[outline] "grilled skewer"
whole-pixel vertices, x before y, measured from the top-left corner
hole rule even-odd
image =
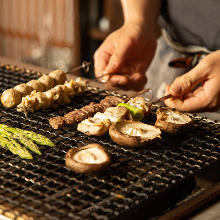
[[[64,127],[66,125],[71,125],[75,123],[78,123],[82,121],[87,118],[94,116],[97,112],[104,112],[108,107],[112,107],[116,106],[120,103],[128,101],[130,101],[127,103],[133,106],[137,104],[140,109],[146,115],[150,110],[150,104],[146,106],[145,103],[143,106],[144,100],[142,97],[137,97],[134,102],[133,97],[144,93],[149,91],[149,89],[144,89],[146,90],[141,90],[140,92],[136,93],[131,96],[129,96],[129,100],[127,97],[124,101],[121,98],[113,96],[108,96],[99,103],[95,103],[93,102],[88,105],[87,105],[80,109],[73,111],[70,112],[66,114],[62,117],[53,117],[48,120],[52,128],[57,129]]]
[[[75,123],[78,123],[82,121],[87,118],[91,117],[97,113],[98,112],[104,112],[108,107],[112,107],[117,105],[118,103],[122,102],[122,99],[118,97],[112,96],[107,96],[99,103],[95,103],[93,102],[88,105],[87,105],[80,109],[73,111],[70,112],[66,114],[62,117],[53,117],[49,119],[49,122],[52,128],[57,129],[64,127],[66,125],[71,125]]]
[[[77,94],[84,92],[86,88],[86,81],[81,79],[82,78],[78,78],[75,80],[71,80],[63,85],[58,85],[51,89],[45,92],[39,92],[33,91],[30,95],[23,97],[21,102],[17,107],[17,111],[22,112],[26,114],[29,112],[33,112],[40,109],[45,109],[51,107],[56,107],[61,104],[67,104],[71,102],[70,98]]]
[[[66,73],[60,70],[56,70],[51,72],[50,71],[49,75],[44,75],[40,77],[40,78],[36,80],[32,80],[26,83],[23,83],[18,85],[13,88],[8,89],[3,92],[1,96],[1,102],[3,106],[7,108],[11,108],[15,107],[19,104],[21,103],[22,97],[24,97],[29,94],[34,90],[37,92],[41,92],[46,91],[54,87],[55,85],[62,84],[66,81]]]

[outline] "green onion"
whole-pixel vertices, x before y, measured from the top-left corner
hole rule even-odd
[[[132,119],[135,121],[141,121],[143,119],[144,115],[143,110],[139,108],[126,103],[120,103],[116,106],[126,107],[130,112],[132,116]]]

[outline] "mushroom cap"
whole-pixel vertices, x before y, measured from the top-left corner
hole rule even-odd
[[[162,108],[158,108],[156,113],[157,119],[155,125],[155,126],[168,133],[175,133],[179,131],[180,129],[185,128],[192,124],[193,122],[193,121],[189,115],[178,111],[169,109],[164,107],[160,107]]]
[[[112,140],[118,144],[123,146],[132,147],[141,147],[147,145],[148,145],[156,140],[161,138],[160,133],[161,135],[161,133],[160,129],[159,129],[154,126],[142,123],[143,122],[138,122],[130,120],[126,120],[128,121],[121,121],[117,123],[111,125],[110,129],[109,130],[109,134]]]
[[[99,171],[107,167],[111,162],[111,158],[109,154],[105,149],[104,147],[97,143],[93,143],[82,147],[76,148],[71,148],[66,154],[66,158],[65,163],[68,168],[76,172],[77,173],[91,173]]]

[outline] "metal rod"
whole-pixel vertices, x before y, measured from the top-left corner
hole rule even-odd
[[[84,69],[86,73],[87,72],[89,71],[89,67],[91,64],[91,62],[84,61],[83,63],[82,61],[82,65],[76,67],[69,71],[68,73],[73,73],[81,69]]]
[[[170,94],[168,95],[167,95],[155,100],[156,101],[152,101],[152,104],[154,104],[158,102],[161,102],[169,98],[170,98],[174,97]]]
[[[145,93],[151,91],[151,89],[147,88],[149,89],[144,89],[131,95],[124,100],[124,102],[126,102],[130,100],[132,98]]]

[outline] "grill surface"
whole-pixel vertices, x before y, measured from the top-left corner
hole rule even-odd
[[[163,135],[163,139],[150,147],[137,149],[130,149],[116,145],[108,136],[100,137],[88,137],[76,131],[75,126],[53,131],[47,120],[54,116],[63,115],[71,110],[80,108],[92,101],[98,102],[110,92],[94,89],[74,98],[71,104],[63,106],[56,110],[50,109],[36,112],[25,117],[22,113],[18,113],[15,109],[6,109],[0,105],[0,122],[8,125],[38,132],[50,138],[56,144],[56,148],[42,147],[42,156],[34,155],[34,160],[23,160],[0,147],[0,206],[3,210],[3,214],[13,211],[13,219],[26,215],[39,219],[118,219],[129,218],[130,213],[137,214],[141,206],[146,208],[146,220],[148,209],[154,200],[163,198],[163,203],[167,202],[164,195],[176,186],[180,185],[198,171],[220,159],[220,123],[212,121],[192,115],[195,123],[187,132],[172,136]],[[97,142],[105,146],[112,156],[112,164],[106,171],[92,175],[77,174],[65,168],[65,154],[72,147],[78,147],[92,142]],[[6,89],[38,77],[36,73],[14,67],[8,66],[0,66],[0,93]],[[156,106],[152,113],[145,121],[152,125],[155,120],[155,114]]]

